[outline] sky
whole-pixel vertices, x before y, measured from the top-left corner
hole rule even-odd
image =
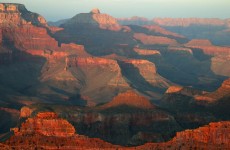
[[[56,21],[62,19],[70,18],[74,16],[79,13],[91,12],[89,11],[94,8],[99,8],[102,13],[106,13],[118,18],[130,17],[135,16],[145,17],[150,19],[158,17],[187,18],[191,17],[206,18],[230,18],[230,0],[0,0],[0,2],[13,3],[19,3],[24,4],[29,11],[35,12],[40,14],[45,17],[49,21]]]

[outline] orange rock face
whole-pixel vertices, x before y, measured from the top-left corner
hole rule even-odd
[[[144,44],[149,45],[153,44],[152,45],[156,44],[163,45],[177,45],[177,44],[176,40],[165,37],[157,36],[152,36],[141,33],[135,33],[133,37],[137,40],[141,41]]]
[[[22,124],[19,132],[18,135],[23,135],[40,134],[45,136],[49,136],[66,137],[72,136],[75,134],[75,130],[73,126],[67,121],[63,119],[59,119],[57,115],[55,113],[49,112],[46,112],[42,113],[38,113],[36,117],[34,118],[28,118],[25,123]]]
[[[155,107],[149,100],[144,97],[139,95],[133,91],[127,91],[127,92],[119,94],[119,95],[115,97],[112,101],[107,104],[103,105],[102,108],[107,108],[119,106],[124,105],[131,106],[139,108],[148,109],[150,109]]]
[[[22,107],[20,112],[20,116],[21,118],[25,118],[30,117],[33,111],[33,110],[28,107]]]

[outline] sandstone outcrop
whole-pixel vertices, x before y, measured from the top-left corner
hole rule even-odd
[[[74,135],[75,133],[75,128],[67,121],[63,119],[58,118],[57,114],[56,114],[52,112],[40,112],[42,113],[38,113],[34,118],[28,118],[21,126],[18,133],[15,134],[18,135],[29,135],[38,134],[46,136],[66,137],[69,137]]]

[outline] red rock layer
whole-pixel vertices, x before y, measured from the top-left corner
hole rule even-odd
[[[50,136],[65,137],[73,136],[75,134],[75,130],[73,126],[67,121],[63,119],[59,119],[57,115],[55,113],[49,112],[45,112],[43,113],[39,113],[33,118],[29,118],[23,123],[22,124],[18,133],[16,134],[19,135],[25,135],[38,134],[46,136]]]
[[[186,47],[193,48],[197,48],[203,50],[204,53],[210,55],[230,55],[230,48],[228,47],[223,47],[211,45],[213,44],[208,40],[199,39],[195,39],[193,40],[192,40],[186,44],[185,45]]]
[[[137,40],[141,41],[143,44],[150,45],[158,44],[161,45],[177,45],[178,43],[177,44],[176,40],[165,37],[159,36],[152,36],[141,33],[135,33],[133,37]]]
[[[108,108],[115,107],[125,105],[134,107],[146,109],[150,109],[155,107],[149,100],[144,97],[137,94],[136,92],[132,91],[128,91],[124,93],[122,93],[118,95],[110,102],[102,106],[101,108],[106,109],[104,108]]]

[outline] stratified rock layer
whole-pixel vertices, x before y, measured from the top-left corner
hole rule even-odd
[[[39,113],[33,118],[28,118],[25,123],[24,123],[21,125],[19,133],[16,134],[19,135],[23,135],[40,134],[45,136],[49,136],[66,137],[72,136],[75,134],[75,130],[73,126],[67,121],[63,119],[59,119],[57,115],[55,113],[49,112],[45,112],[43,113]]]

